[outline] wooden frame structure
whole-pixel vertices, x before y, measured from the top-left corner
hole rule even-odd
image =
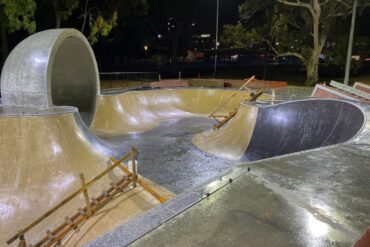
[[[33,246],[34,247],[43,246],[47,247],[60,245],[62,240],[70,231],[78,229],[79,225],[93,215],[106,204],[113,199],[116,194],[123,192],[131,183],[135,189],[137,183],[141,186],[163,204],[167,199],[161,196],[153,190],[150,186],[140,179],[138,177],[136,170],[136,161],[137,151],[136,147],[132,147],[131,151],[117,161],[112,158],[109,159],[113,164],[97,176],[87,182],[85,180],[84,174],[80,173],[81,187],[40,217],[19,231],[6,242],[9,245],[19,238],[19,247]],[[71,217],[65,216],[65,222],[54,229],[46,231],[46,236],[41,239],[35,244],[31,245],[27,245],[25,237],[26,233],[52,214],[65,205],[81,193],[83,194],[86,205],[78,210],[78,212]],[[120,168],[125,174],[118,182],[110,184],[111,186],[96,198],[90,198],[87,189],[116,167]],[[132,163],[132,172],[122,163],[126,160],[131,157]]]
[[[222,102],[219,104],[217,106],[214,110],[209,116],[210,117],[212,117],[216,119],[216,116],[215,115],[217,111],[222,107],[220,106],[226,105],[231,99],[237,95],[237,93],[233,93],[225,102]],[[255,79],[255,76],[253,76],[247,80],[237,91],[237,92],[242,91],[245,87],[246,89],[247,85]]]
[[[226,115],[217,115],[215,114],[220,107],[221,103],[215,110],[215,111],[210,114],[209,117],[212,117],[219,123],[215,125],[214,124],[213,129],[216,130],[220,128],[229,121],[235,116],[239,108],[237,108],[233,111],[228,113],[230,114]],[[265,91],[265,89],[260,89],[256,92],[255,92],[251,99],[247,100],[247,102],[252,102],[257,100]],[[238,91],[240,91],[249,83],[256,77],[252,76]],[[230,99],[236,95],[236,93],[235,93],[223,104],[226,104]],[[224,119],[220,121],[216,118],[222,118]]]

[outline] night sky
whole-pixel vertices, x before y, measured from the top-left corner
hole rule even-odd
[[[101,37],[98,43],[94,44],[93,47],[97,57],[101,60],[106,57],[111,60],[108,56],[118,56],[127,57],[127,59],[140,59],[160,53],[167,56],[171,55],[171,43],[167,28],[168,16],[163,15],[167,5],[158,8],[160,2],[166,1],[148,0],[149,6],[148,16],[134,16],[130,19],[124,21],[116,27],[108,37]],[[200,0],[190,1],[186,3],[186,7],[181,13],[188,24],[184,25],[184,30],[180,33],[179,50],[179,55],[184,55],[189,47],[189,40],[191,36],[195,34],[210,33],[213,39],[215,32],[217,0]],[[238,6],[246,0],[220,0],[219,29],[219,35],[222,35],[223,26],[226,24],[235,24],[238,20]],[[54,19],[53,12],[48,9],[39,7],[36,14],[37,26],[37,31],[53,28]],[[370,7],[361,16],[357,18],[356,29],[356,34],[370,37]],[[18,43],[29,35],[26,31],[19,31],[8,35],[10,50]],[[62,22],[62,27],[73,27],[79,29],[81,25],[81,21],[78,17],[78,10],[75,10],[70,19]],[[143,48],[144,44],[151,46],[149,54],[145,54]],[[162,37],[162,43],[157,38],[159,33]],[[172,3],[178,4],[176,0],[172,0],[167,2]],[[167,46],[167,49],[160,49],[159,46]],[[194,28],[189,27],[192,23],[196,24]],[[343,33],[347,33],[350,31],[343,29]]]
[[[199,6],[194,13],[195,18],[194,19],[198,26],[198,30],[202,32],[215,32],[216,16],[216,0],[199,0]],[[220,13],[219,17],[220,31],[224,24],[235,24],[238,20],[238,6],[245,1],[243,0],[220,0]]]

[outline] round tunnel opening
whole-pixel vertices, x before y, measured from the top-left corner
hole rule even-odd
[[[51,86],[51,97],[53,105],[64,106],[72,106],[77,107],[83,119],[88,126],[90,125],[94,116],[95,108],[95,104],[98,87],[97,88],[98,76],[96,69],[95,59],[87,44],[80,37],[70,36],[63,40],[59,47],[58,47],[52,62],[50,88]]]

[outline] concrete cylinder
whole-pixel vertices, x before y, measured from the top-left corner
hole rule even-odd
[[[47,108],[53,106],[74,106],[78,108],[81,115],[87,125],[90,125],[95,113],[96,100],[100,90],[99,74],[94,54],[89,43],[82,33],[74,29],[54,29],[37,33],[30,36],[17,45],[9,55],[4,65],[1,76],[1,92],[4,106],[26,107]]]

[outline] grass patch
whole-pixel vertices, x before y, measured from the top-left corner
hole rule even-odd
[[[189,79],[188,82],[189,86],[204,87],[216,87],[221,88],[219,87],[224,87],[224,82],[223,80],[211,79]]]
[[[123,88],[132,88],[149,87],[151,82],[149,81],[137,81],[119,80],[102,80],[100,84],[102,90],[106,89]]]

